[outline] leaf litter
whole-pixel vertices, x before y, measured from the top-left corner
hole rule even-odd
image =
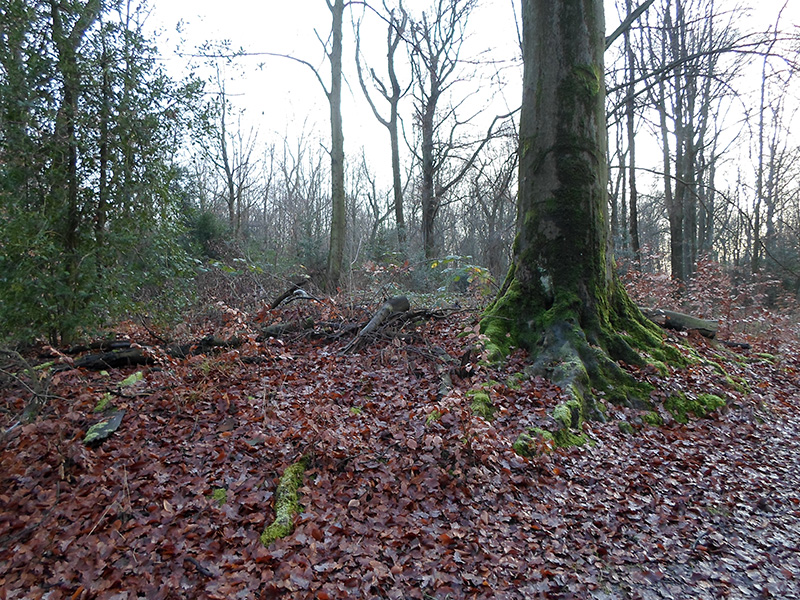
[[[257,324],[233,310],[228,320],[209,333],[246,339],[241,347],[179,360],[158,355],[158,367],[94,372],[76,369],[54,374],[50,400],[38,421],[11,429],[25,396],[11,384],[1,390],[3,435],[0,459],[0,598],[317,598],[644,598],[783,598],[800,596],[800,428],[797,347],[782,348],[777,360],[763,358],[767,347],[733,351],[690,336],[679,340],[705,360],[662,377],[650,369],[634,373],[654,385],[656,402],[678,391],[724,395],[728,404],[708,417],[679,424],[663,409],[664,426],[651,427],[637,410],[609,405],[610,422],[584,425],[593,445],[545,452],[527,460],[510,447],[519,433],[542,422],[563,397],[561,391],[540,378],[518,378],[527,357],[518,351],[501,367],[488,367],[475,356],[467,369],[459,364],[475,337],[458,337],[478,316],[464,312],[407,326],[400,338],[377,341],[353,356],[338,353],[346,341],[299,333],[282,340],[257,338]],[[264,548],[258,536],[274,517],[274,492],[283,470],[304,455],[312,456],[300,492],[301,509],[292,534]],[[100,398],[140,371],[136,394],[114,396],[114,409],[127,411],[120,430],[96,448],[82,443]],[[491,422],[471,412],[469,390],[488,389],[495,411]],[[318,321],[341,322],[351,316],[331,303],[313,309]],[[257,319],[264,322],[296,317],[279,308]],[[442,390],[442,373],[450,371],[452,388]],[[619,419],[631,423],[634,434],[622,433]],[[730,378],[723,378],[712,362],[723,364]]]

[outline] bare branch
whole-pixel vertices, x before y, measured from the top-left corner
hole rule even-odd
[[[605,46],[606,50],[612,45],[614,41],[632,25],[634,21],[652,5],[655,0],[646,0],[629,14],[626,18],[605,40]]]

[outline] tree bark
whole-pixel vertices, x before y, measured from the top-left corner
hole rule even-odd
[[[581,403],[585,415],[601,417],[592,399],[591,389],[602,390],[611,401],[633,402],[645,395],[615,361],[642,364],[642,359],[634,348],[660,348],[660,332],[633,305],[613,272],[608,219],[605,95],[603,76],[604,21],[602,0],[524,0],[522,4],[524,77],[520,138],[520,188],[513,262],[498,298],[486,312],[481,327],[491,340],[490,353],[499,358],[514,346],[530,350],[533,372],[548,377]]]
[[[626,55],[628,66],[629,85],[626,100],[626,113],[629,160],[629,205],[630,211],[629,230],[632,250],[634,254],[634,259],[637,263],[641,262],[640,244],[638,226],[638,195],[636,183],[636,160],[635,127],[635,57],[631,41],[630,31],[626,29],[624,34]],[[632,14],[631,0],[626,0],[627,13]]]
[[[346,236],[346,208],[344,178],[344,140],[341,107],[342,67],[342,27],[344,7],[344,0],[328,1],[332,16],[332,44],[329,56],[331,67],[331,86],[328,97],[330,108],[331,130],[331,183],[332,209],[330,239],[327,269],[327,289],[333,293],[339,285],[344,257],[344,251]]]
[[[422,144],[421,151],[422,184],[420,188],[422,209],[422,235],[425,260],[433,260],[437,254],[435,223],[439,208],[439,199],[436,193],[434,180],[436,168],[434,157],[434,118],[438,96],[438,83],[432,75],[430,95],[420,116]]]

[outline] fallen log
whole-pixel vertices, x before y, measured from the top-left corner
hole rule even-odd
[[[300,511],[300,507],[298,495],[298,490],[302,485],[304,473],[310,462],[310,456],[304,455],[301,459],[287,468],[281,477],[275,493],[275,520],[265,528],[259,539],[266,548],[276,540],[285,537],[291,533],[294,527],[294,518]]]
[[[639,307],[643,315],[655,323],[664,328],[680,331],[685,331],[694,330],[704,337],[711,339],[715,338],[719,327],[718,323],[714,321],[702,319],[678,312],[661,309],[651,309],[644,307]]]
[[[276,323],[262,328],[257,340],[262,342],[270,338],[280,338],[286,335],[310,330],[315,327],[315,321],[311,318],[307,318],[303,320]]]
[[[102,370],[113,368],[137,365],[147,365],[155,363],[153,357],[147,354],[142,348],[136,347],[132,347],[127,349],[119,350],[97,354],[88,355],[74,361],[73,365],[61,365],[55,370],[68,370],[74,368],[85,368],[91,370]]]
[[[83,368],[91,370],[102,370],[121,367],[156,364],[155,358],[142,347],[131,347],[123,349],[88,355],[75,360],[72,365],[59,366],[56,370],[67,370],[73,368]],[[242,344],[242,340],[237,337],[225,340],[215,336],[208,336],[195,343],[173,346],[167,349],[168,354],[176,358],[185,358],[196,355],[204,354],[217,349],[225,349],[236,348]]]
[[[109,352],[117,350],[127,349],[131,347],[131,342],[128,340],[105,340],[93,342],[87,345],[76,345],[71,347],[64,351],[65,354],[70,355],[79,354],[91,350],[102,352]]]
[[[346,353],[359,350],[366,342],[367,338],[371,335],[392,315],[410,310],[410,302],[406,296],[396,296],[386,300],[365,327],[361,329],[355,338],[345,346],[342,352]]]
[[[198,342],[188,344],[173,346],[167,349],[168,354],[176,358],[184,358],[201,354],[205,354],[213,350],[221,348],[225,349],[236,348],[243,343],[242,339],[235,336],[227,340],[212,335],[204,337]]]

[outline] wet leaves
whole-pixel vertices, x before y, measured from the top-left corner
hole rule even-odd
[[[798,352],[785,352],[779,361],[760,359],[756,351],[734,354],[695,340],[695,349],[707,361],[661,379],[654,370],[638,373],[656,386],[656,401],[677,390],[726,395],[729,406],[705,419],[679,424],[663,410],[664,427],[647,426],[637,411],[609,406],[609,414],[633,424],[634,435],[622,434],[615,422],[591,424],[586,432],[596,445],[544,454],[528,461],[510,449],[519,432],[542,421],[561,399],[561,392],[543,380],[512,377],[525,363],[520,353],[501,369],[468,368],[444,397],[439,397],[444,352],[457,361],[468,345],[456,337],[468,324],[459,318],[419,324],[411,342],[377,344],[354,356],[340,356],[337,345],[306,338],[257,341],[245,315],[234,312],[220,337],[236,334],[249,341],[238,349],[180,360],[159,356],[159,367],[147,369],[134,394],[114,395],[114,406],[126,415],[118,431],[97,449],[82,444],[98,400],[136,371],[112,368],[107,374],[76,370],[54,376],[54,400],[39,421],[8,432],[0,456],[0,588],[5,598],[320,598],[732,598],[791,597],[800,591],[800,472]],[[300,491],[301,510],[293,534],[264,549],[257,536],[272,519],[275,488],[283,470],[307,452],[313,456]],[[468,390],[491,381],[486,387],[497,410],[491,423],[470,413]],[[751,394],[731,388],[711,362],[723,364],[730,375],[749,384]],[[3,406],[16,407],[24,400],[19,389],[2,390]],[[334,321],[337,308],[329,303],[316,321]],[[226,490],[225,503],[214,501],[214,490]],[[264,320],[286,318],[273,310]]]

